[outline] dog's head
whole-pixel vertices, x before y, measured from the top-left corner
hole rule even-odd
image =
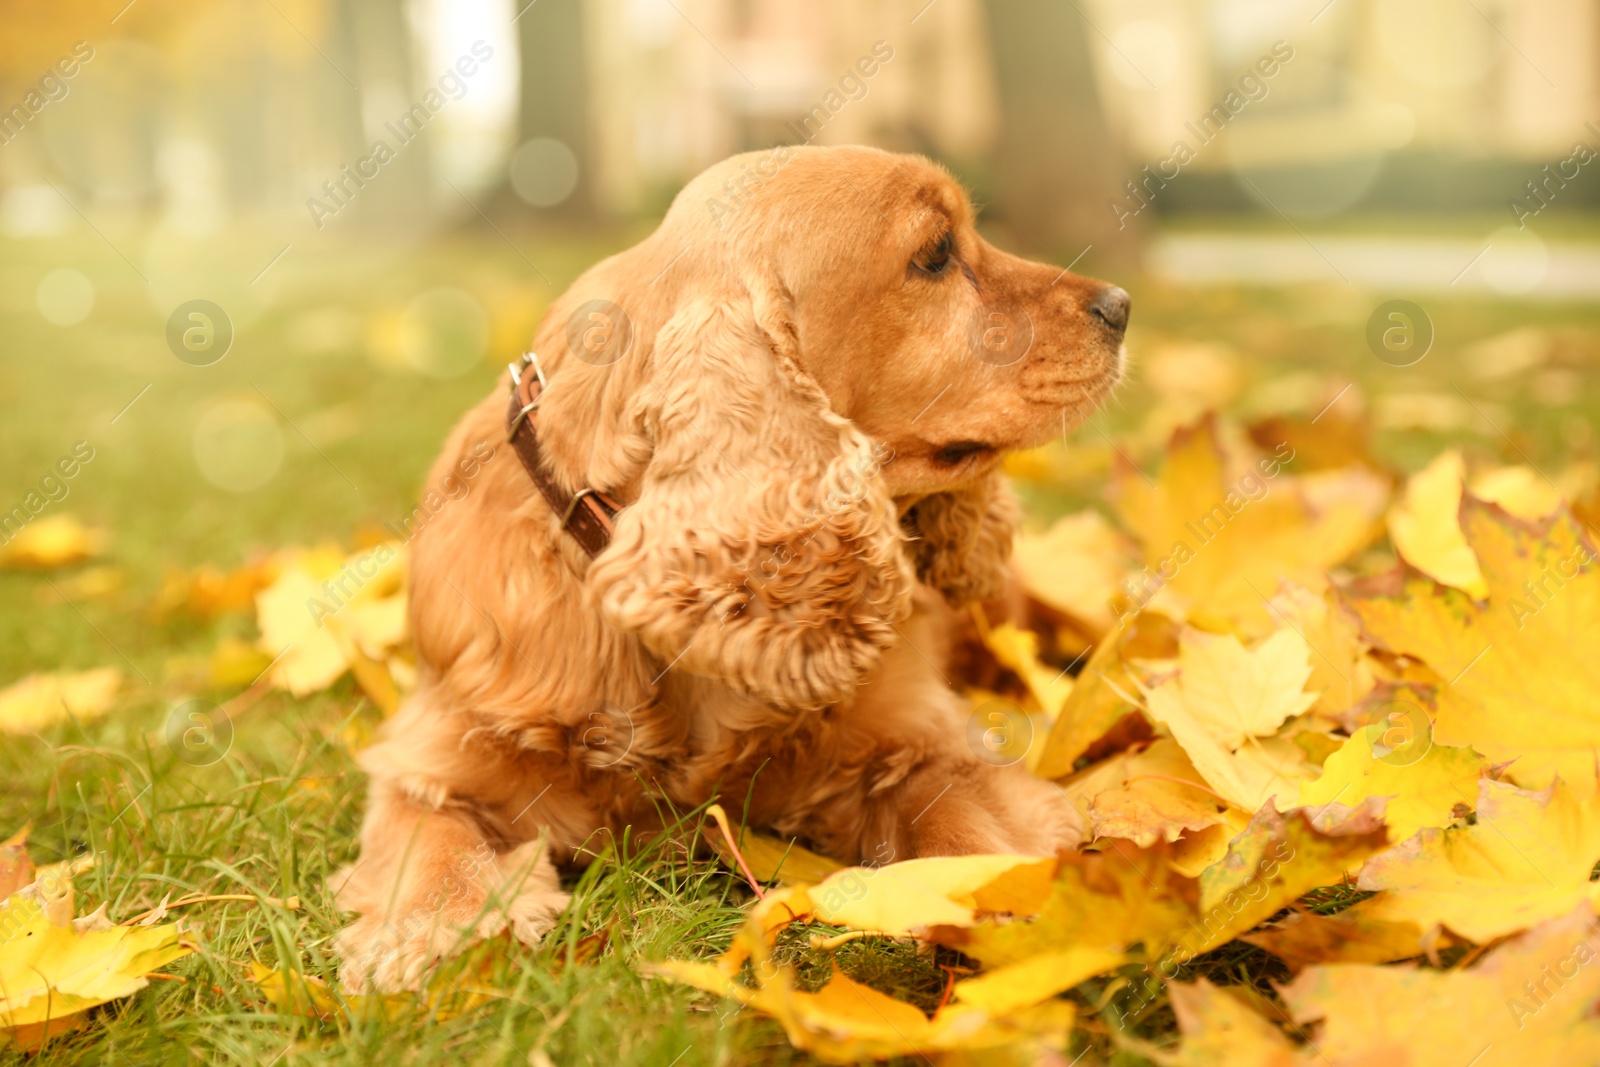
[[[1015,508],[996,471],[1003,452],[1042,444],[1086,417],[1120,377],[1128,298],[1120,288],[998,251],[978,234],[965,192],[944,170],[926,160],[863,148],[782,148],[730,158],[688,183],[653,236],[584,275],[551,311],[537,341],[552,381],[538,421],[558,474],[627,500],[610,546],[589,568],[590,588],[611,624],[640,636],[659,657],[776,703],[800,707],[835,700],[850,692],[896,634],[915,574],[958,603],[995,592],[1009,551]]]

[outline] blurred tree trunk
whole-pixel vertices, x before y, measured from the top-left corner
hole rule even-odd
[[[388,226],[424,225],[436,207],[430,174],[431,139],[426,131],[405,143],[385,124],[398,124],[403,114],[421,99],[425,86],[438,72],[418,72],[414,60],[414,40],[401,3],[396,0],[337,0],[338,23],[344,31],[338,66],[361,87],[359,92],[338,99],[343,111],[334,119],[341,124],[341,133],[356,138],[357,158],[367,155],[375,140],[382,140],[396,152],[395,161],[384,166],[382,182],[374,182],[361,193],[369,218]]]
[[[578,182],[570,197],[552,208],[534,209],[513,198],[525,211],[538,210],[544,215],[571,218],[591,218],[597,209],[592,187],[592,148],[587,109],[588,103],[583,1],[577,0],[513,0],[522,12],[517,21],[521,71],[518,145],[538,137],[554,138],[567,146],[578,160]]]
[[[1121,138],[1109,130],[1090,60],[1090,39],[1094,31],[1074,3],[1061,0],[989,0],[985,5],[1000,98],[1001,130],[995,155],[992,210],[1017,243],[1030,251],[1072,258],[1088,244],[1094,248],[1084,261],[1099,270],[1136,265],[1141,230],[1132,218],[1121,228],[1109,202],[1125,193],[1124,183],[1134,175],[1123,158]]]

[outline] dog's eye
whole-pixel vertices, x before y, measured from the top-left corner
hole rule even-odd
[[[936,276],[943,274],[950,262],[953,252],[953,238],[951,232],[945,231],[934,245],[922,252],[913,261],[913,266],[917,269]]]
[[[955,466],[971,456],[989,453],[994,449],[982,442],[968,441],[961,441],[945,445],[938,449],[934,455],[935,462],[943,466]]]

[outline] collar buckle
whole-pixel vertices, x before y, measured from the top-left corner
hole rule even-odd
[[[523,373],[531,367],[537,379],[539,390],[518,412],[507,428],[507,442],[513,441],[517,432],[530,413],[536,410],[547,386],[547,381],[536,353],[529,350],[508,366],[511,378],[511,393],[514,398],[518,397],[523,387]]]

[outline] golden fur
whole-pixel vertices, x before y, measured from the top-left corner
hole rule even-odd
[[[413,542],[410,617],[421,668],[419,687],[360,760],[372,779],[359,860],[337,880],[339,904],[360,915],[338,938],[348,985],[411,986],[464,938],[505,928],[532,944],[565,904],[554,865],[579,863],[601,833],[658,829],[660,800],[685,809],[719,795],[764,826],[851,863],[970,852],[1049,853],[1078,843],[1081,820],[1055,786],[981,760],[968,741],[966,704],[944,675],[953,607],[1000,593],[1018,509],[996,467],[1003,451],[1042,444],[1085,416],[1121,375],[1121,331],[1089,308],[1105,284],[1002,253],[977,235],[969,202],[955,180],[929,161],[870,149],[809,147],[734,157],[689,182],[652,236],[591,268],[552,306],[534,341],[550,383],[535,422],[551,473],[571,490],[595,486],[623,504],[611,545],[592,562],[563,530],[504,439],[506,395],[503,382],[455,428],[431,477],[439,479],[484,441],[496,449],[467,495],[434,517]],[[632,347],[605,367],[568,345],[568,318],[594,298],[614,302],[632,321]],[[995,356],[994,308],[1031,322],[1032,347]]]

